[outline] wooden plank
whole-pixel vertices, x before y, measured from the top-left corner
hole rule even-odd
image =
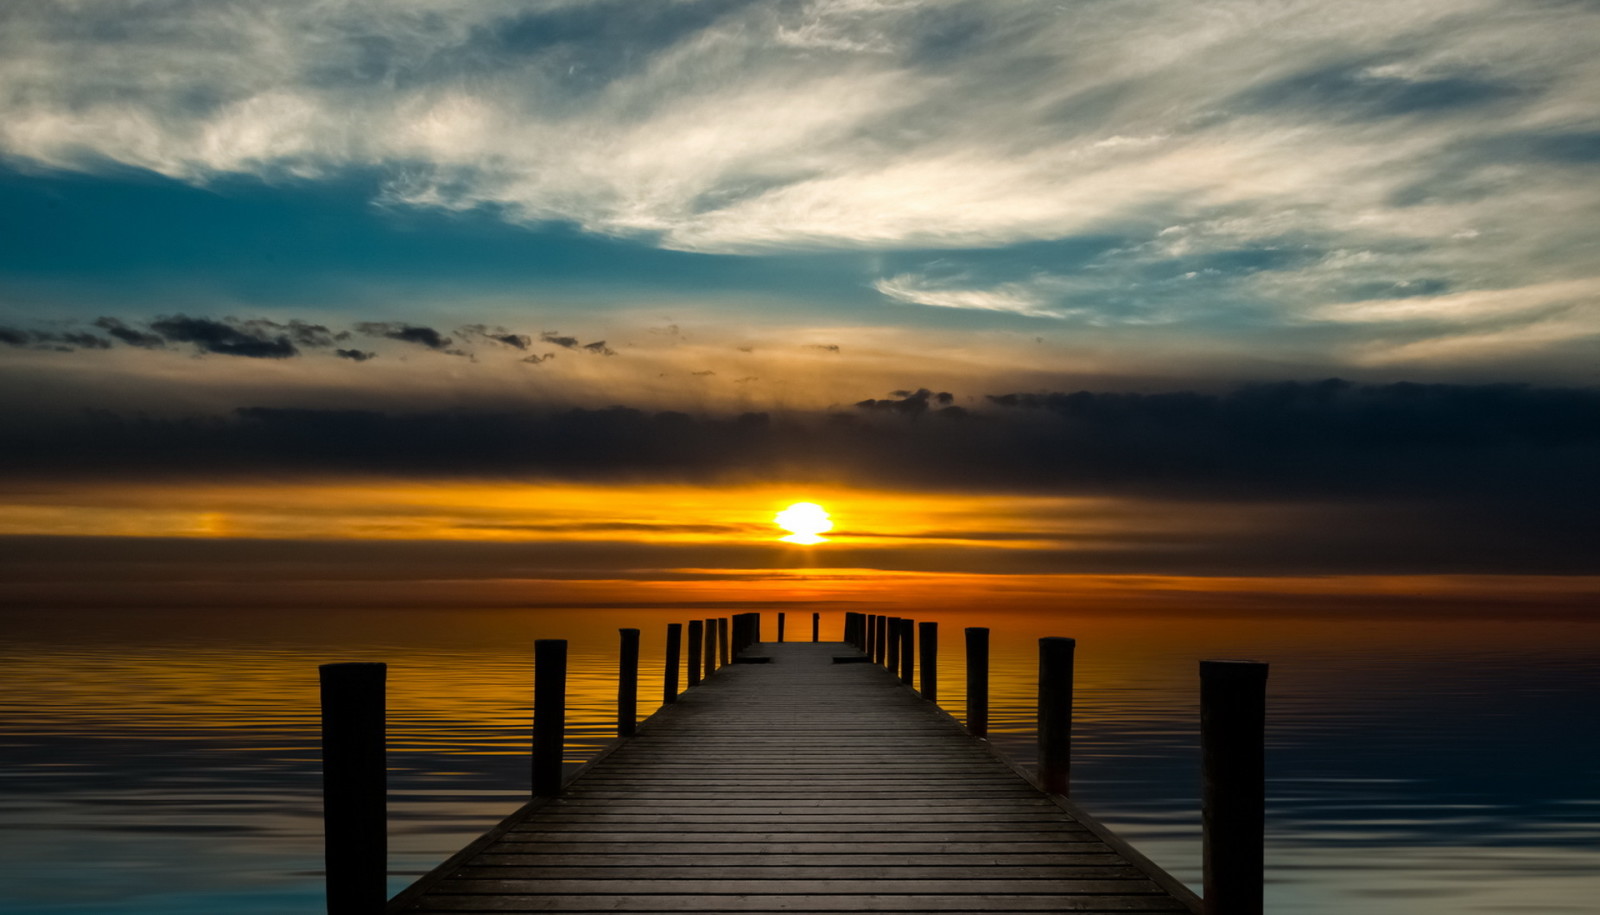
[[[404,912],[897,912],[1194,912],[1192,907],[1056,802],[1046,798],[944,714],[879,666],[832,664],[842,647],[825,643],[785,643],[750,650],[772,658],[771,664],[723,667],[663,712],[538,812],[509,822],[500,834],[407,892]]]
[[[417,912],[800,912],[814,913],[855,912],[939,913],[960,912],[1073,912],[1080,913],[1181,912],[1187,909],[1175,900],[1161,896],[1062,897],[1009,895],[1003,896],[874,895],[846,896],[808,895],[700,895],[666,896],[635,895],[595,896],[499,896],[451,895],[431,893]]]

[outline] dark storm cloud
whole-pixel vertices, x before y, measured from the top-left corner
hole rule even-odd
[[[129,345],[144,348],[158,348],[164,346],[164,341],[161,336],[137,330],[130,327],[117,318],[109,317],[102,317],[93,322],[95,326],[104,330],[111,336]]]
[[[275,334],[260,326],[252,327],[245,323],[220,321],[204,318],[193,318],[181,315],[159,317],[149,325],[151,330],[169,342],[191,342],[204,352],[241,357],[283,359],[299,355],[299,351],[286,332]]]
[[[446,351],[453,341],[436,329],[424,326],[413,325],[400,322],[363,322],[356,325],[357,330],[366,335],[391,339],[414,344],[438,351]]]
[[[340,358],[346,359],[357,362],[364,362],[376,357],[376,353],[369,351],[364,351],[357,349],[352,349],[340,348],[335,350],[335,355]]]

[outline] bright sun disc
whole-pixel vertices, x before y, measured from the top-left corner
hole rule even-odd
[[[814,503],[800,502],[789,506],[775,516],[775,523],[782,528],[791,532],[791,535],[779,539],[788,542],[808,545],[826,542],[819,534],[832,529],[833,525],[826,510]]]

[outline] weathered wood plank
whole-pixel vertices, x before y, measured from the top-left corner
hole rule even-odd
[[[1000,912],[1073,912],[1080,913],[1181,912],[1187,909],[1177,900],[1161,896],[1066,897],[1005,895],[1001,896],[874,895],[843,896],[802,895],[568,896],[489,896],[430,894],[417,912],[761,912],[895,912],[899,913]]]

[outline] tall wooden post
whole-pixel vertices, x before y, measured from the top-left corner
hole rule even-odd
[[[908,685],[914,682],[915,630],[916,624],[914,620],[907,618],[900,620],[900,661],[901,667],[899,672],[902,682]]]
[[[624,628],[619,630],[620,637],[617,718],[617,732],[619,737],[629,737],[635,733],[637,720],[638,664],[640,631],[635,628]]]
[[[885,650],[884,665],[893,673],[898,674],[899,668],[900,634],[899,629],[900,617],[889,617],[885,624],[884,631],[887,637],[887,644]]]
[[[682,636],[682,623],[669,623],[667,627],[667,632],[663,681],[663,704],[673,704],[677,698],[679,686],[680,659]]]
[[[785,640],[786,614],[779,611],[777,619],[777,632],[778,636],[777,641],[782,644]]]
[[[704,623],[703,636],[704,642],[702,655],[704,666],[702,679],[709,678],[716,669],[716,619],[706,619]]]
[[[691,688],[699,684],[701,679],[702,665],[703,636],[704,624],[702,620],[691,620],[688,625],[687,648],[687,685]]]
[[[1269,665],[1260,661],[1204,660],[1200,662],[1201,692],[1202,795],[1204,908],[1205,915],[1260,915],[1263,911],[1265,790],[1264,764],[1265,688]]]
[[[874,622],[874,649],[872,657],[874,662],[881,665],[885,663],[887,655],[887,644],[888,618],[884,615],[878,614]]]
[[[986,738],[989,714],[988,704],[989,682],[989,629],[984,627],[969,627],[964,630],[966,653],[967,708],[966,723],[969,733],[976,737]]]
[[[927,621],[918,624],[919,644],[919,653],[921,660],[921,673],[920,680],[922,697],[928,701],[937,703],[937,659],[938,651],[937,622]]]
[[[820,641],[820,612],[813,612],[812,617],[812,642],[816,643]]]
[[[758,610],[750,614],[751,618],[752,634],[752,645],[756,645],[762,643],[761,626],[761,615]]]
[[[535,796],[552,797],[559,794],[562,786],[566,703],[567,641],[556,639],[535,640],[535,669],[532,774],[532,792]]]
[[[1039,776],[1045,792],[1066,796],[1070,793],[1070,763],[1075,640],[1071,638],[1048,637],[1039,639],[1039,664],[1037,718]]]
[[[728,618],[718,618],[716,622],[718,643],[719,666],[727,666],[730,662],[730,634]]]
[[[387,899],[386,766],[385,761],[385,663],[354,662],[326,664],[319,667],[322,725],[322,756],[327,912],[331,915],[376,915],[383,912]]]

